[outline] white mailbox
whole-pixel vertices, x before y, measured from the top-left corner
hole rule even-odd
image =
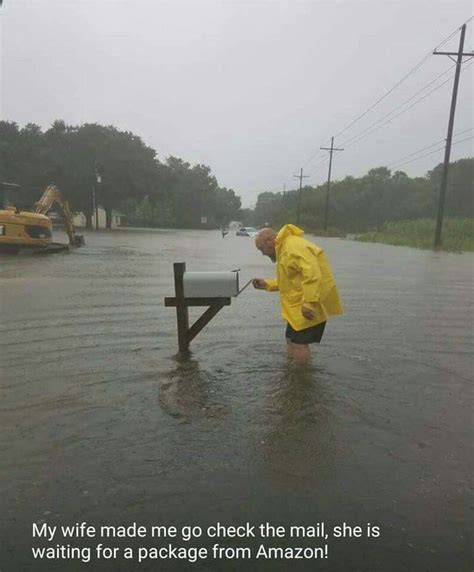
[[[185,298],[225,298],[238,296],[239,290],[239,271],[223,271],[203,272],[185,272],[183,278],[184,294]]]

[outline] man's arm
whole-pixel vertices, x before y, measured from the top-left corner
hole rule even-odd
[[[278,283],[277,279],[270,278],[272,279],[265,279],[265,287],[266,291],[277,291],[279,290]]]
[[[320,296],[321,278],[322,277],[320,267],[317,258],[312,251],[304,247],[292,256],[297,259],[294,262],[294,266],[297,266],[302,278],[301,283],[303,294],[303,304],[316,304],[319,300]]]
[[[311,250],[307,248],[299,248],[290,255],[290,264],[295,270],[299,272],[302,278],[301,283],[303,294],[302,313],[305,318],[309,320],[314,319],[317,305],[320,296],[321,272],[317,258]]]
[[[255,289],[263,289],[267,291],[277,291],[278,289],[278,284],[277,279],[263,279],[255,278],[252,283]]]

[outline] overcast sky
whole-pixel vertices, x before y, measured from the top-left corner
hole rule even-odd
[[[157,151],[160,161],[171,155],[210,166],[220,185],[232,188],[242,197],[244,206],[254,205],[259,191],[292,189],[299,183],[294,177],[302,166],[310,177],[304,182],[314,185],[327,179],[327,163],[321,165],[318,149],[378,100],[435,47],[473,15],[470,0],[327,1],[305,0],[284,1],[190,0],[4,0],[1,10],[1,118],[23,125],[31,121],[47,129],[56,118],[73,125],[95,122],[133,131]],[[348,147],[334,158],[333,177],[358,176],[377,166],[390,164],[445,137],[454,73],[447,55],[431,56],[380,104],[334,140],[337,146]],[[473,126],[473,61],[463,65],[455,124],[456,142],[474,135]],[[347,141],[396,108],[398,113],[435,88],[431,95],[359,142],[350,145]],[[400,167],[411,175],[423,174],[443,158],[442,151]],[[473,138],[453,147],[452,160],[473,155]],[[468,22],[465,51],[473,50],[473,21]],[[456,34],[441,49],[457,50],[460,36]],[[436,144],[421,154],[436,150]]]

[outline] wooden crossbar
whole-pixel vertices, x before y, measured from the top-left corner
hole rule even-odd
[[[181,304],[183,304],[188,307],[211,306],[218,302],[222,306],[229,306],[231,303],[231,298],[224,297],[222,298],[211,297],[201,298],[192,297],[179,300],[175,297],[165,297],[164,302],[165,307],[176,307]]]

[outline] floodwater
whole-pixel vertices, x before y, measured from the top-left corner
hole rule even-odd
[[[331,321],[309,367],[294,367],[285,360],[284,324],[279,317],[278,295],[249,289],[220,312],[192,343],[190,356],[178,357],[175,309],[164,307],[163,297],[173,295],[172,262],[185,261],[189,270],[242,269],[241,284],[253,277],[272,277],[274,266],[254,248],[252,239],[230,235],[223,240],[218,231],[127,231],[86,233],[86,246],[74,252],[45,256],[0,257],[1,318],[0,485],[0,569],[4,572],[27,570],[218,570],[439,571],[472,569],[471,537],[472,511],[472,349],[473,255],[440,253],[335,239],[309,237],[327,250],[347,313]],[[165,562],[126,563],[32,562],[31,522],[59,525],[85,521],[91,524],[199,525],[267,522],[283,526],[318,523],[380,526],[380,538],[328,539],[328,559],[300,561],[206,561],[196,564]],[[218,539],[222,546],[257,546],[263,542]],[[275,541],[272,546],[306,545],[303,541]],[[133,541],[108,541],[107,545],[133,545]],[[307,545],[321,546],[325,541],[311,540]]]

